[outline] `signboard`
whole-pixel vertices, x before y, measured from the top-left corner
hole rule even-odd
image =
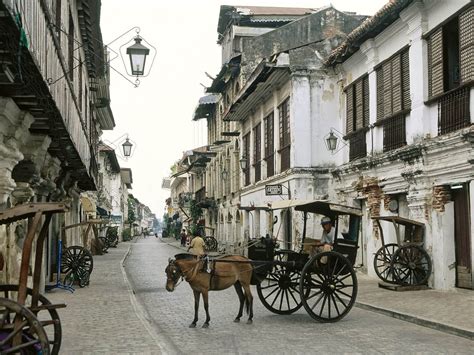
[[[273,185],[265,185],[265,192],[266,196],[275,195],[282,195],[282,185],[280,184],[277,184]]]
[[[110,218],[111,223],[114,224],[121,224],[122,222],[122,216],[120,215],[111,215]]]

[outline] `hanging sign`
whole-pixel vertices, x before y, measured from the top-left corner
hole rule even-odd
[[[265,185],[265,192],[266,196],[277,195],[282,195],[282,185],[280,184],[277,184],[273,185]]]

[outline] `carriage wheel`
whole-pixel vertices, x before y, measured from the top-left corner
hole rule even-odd
[[[405,245],[398,249],[393,256],[392,267],[395,280],[399,285],[419,285],[426,284],[431,273],[432,267],[431,259],[426,251],[422,247],[415,245]]]
[[[110,246],[109,240],[105,237],[98,237],[98,238],[101,243],[101,248],[102,253],[106,253]]]
[[[348,259],[341,254],[336,252],[331,251],[317,254],[310,259],[305,265],[301,273],[300,286],[300,292],[303,306],[311,317],[316,320],[322,322],[334,322],[339,320],[348,314],[354,304],[357,294],[357,278],[354,270]],[[305,291],[309,288],[309,292]]]
[[[74,274],[71,277],[75,280],[83,280],[87,279],[87,285],[88,283],[89,277],[93,269],[93,258],[91,253],[86,249],[80,246],[72,246],[65,249],[62,258],[62,272],[67,273],[70,271]]]
[[[264,306],[273,313],[280,314],[290,314],[295,312],[302,306],[299,285],[301,274],[300,269],[292,267],[279,265],[273,265],[271,270],[263,281],[257,285],[257,291],[259,298]],[[275,255],[275,259],[279,261],[288,261],[288,256],[291,251],[280,251]],[[309,293],[309,288],[304,291]]]
[[[217,250],[218,244],[217,240],[213,237],[206,237],[205,240],[205,246],[207,251],[213,251]]]
[[[398,250],[399,246],[395,243],[390,243],[381,247],[376,253],[374,259],[374,269],[379,278],[384,281],[388,283],[396,283],[393,273],[392,265],[392,261],[394,253]]]
[[[59,350],[62,342],[62,329],[59,316],[57,310],[53,308],[48,308],[40,311],[36,315],[36,316],[44,329],[48,337],[50,346],[52,346],[50,354],[55,355],[59,354]],[[18,285],[6,284],[8,285],[0,285],[0,295],[5,298],[12,299],[16,298],[19,287]],[[51,305],[51,303],[47,298],[40,294],[38,300],[38,306]],[[33,292],[31,288],[27,288],[27,298],[25,302],[27,308],[31,306],[31,297]]]
[[[40,354],[47,355],[51,354],[47,335],[41,323],[29,309],[12,300],[5,298],[0,298],[0,350],[1,354],[15,353],[28,354]],[[15,320],[20,321],[20,327],[15,330]],[[20,344],[14,344],[15,338],[20,337]]]

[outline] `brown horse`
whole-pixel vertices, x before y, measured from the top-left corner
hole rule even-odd
[[[209,262],[213,265],[211,273],[203,272],[204,261],[194,257],[190,258],[181,259],[179,253],[175,259],[170,259],[165,271],[167,276],[166,291],[173,292],[179,280],[182,276],[190,285],[194,294],[194,305],[195,312],[194,319],[189,327],[194,328],[198,320],[198,313],[200,297],[202,293],[206,315],[206,320],[202,328],[208,328],[210,319],[208,305],[208,291],[223,290],[228,288],[233,285],[238,295],[240,303],[238,315],[233,322],[239,322],[243,312],[244,301],[249,317],[247,323],[251,325],[253,316],[253,298],[250,288],[250,284],[252,276],[253,268],[250,260],[245,257],[236,255],[220,257],[221,258]]]

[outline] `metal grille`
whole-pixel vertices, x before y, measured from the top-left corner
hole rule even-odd
[[[438,120],[438,130],[439,134],[445,134],[467,126],[470,124],[470,112],[469,108],[470,100],[470,87],[463,87],[451,92],[440,99],[438,103],[438,111],[439,115]]]
[[[459,16],[460,54],[460,60],[461,82],[465,83],[474,80],[474,5],[464,12]]]
[[[386,121],[383,126],[383,151],[386,152],[406,145],[405,115],[398,115]]]
[[[363,157],[367,156],[366,139],[366,130],[361,130],[361,131],[354,133],[349,139],[349,149],[350,147],[349,157],[350,161]]]
[[[264,120],[265,132],[265,159],[267,167],[267,177],[270,177],[274,175],[274,113],[269,114]]]
[[[254,129],[254,160],[255,182],[257,182],[261,180],[261,123],[259,123]]]

